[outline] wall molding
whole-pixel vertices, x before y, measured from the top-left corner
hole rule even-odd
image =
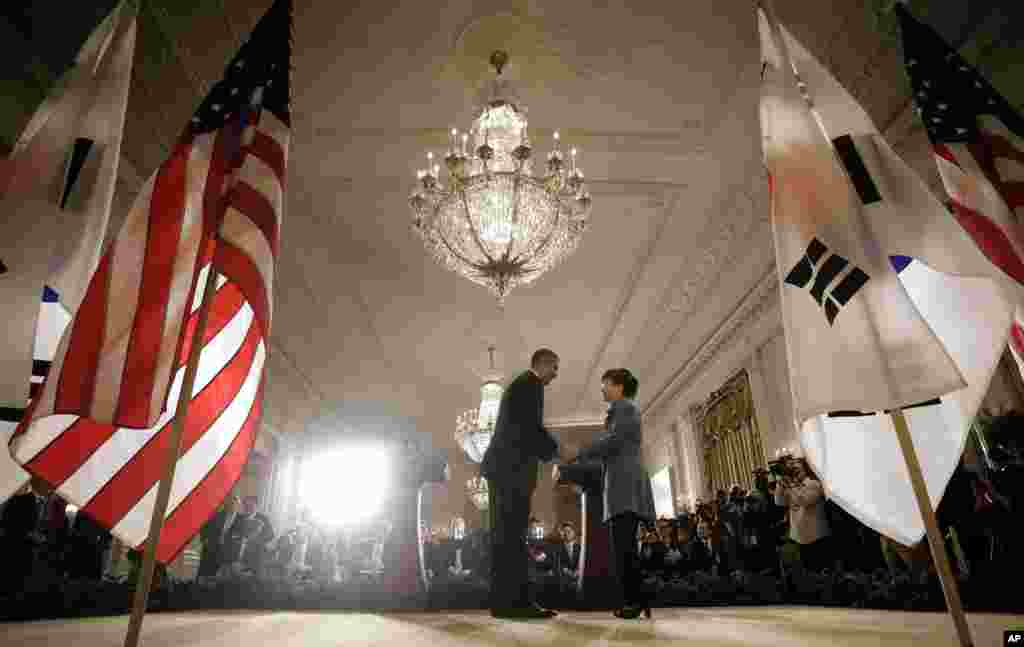
[[[693,355],[673,376],[666,385],[642,411],[645,424],[658,424],[666,417],[682,406],[677,400],[701,377],[712,363],[741,341],[741,333],[779,303],[778,280],[774,263],[770,267],[734,310],[715,330]]]
[[[721,188],[727,194],[715,200],[714,207],[721,215],[713,218],[695,235],[694,253],[681,264],[670,280],[656,308],[650,313],[634,346],[629,353],[630,363],[641,373],[649,373],[652,366],[662,360],[686,329],[687,322],[693,318],[702,300],[707,299],[735,265],[738,257],[757,245],[757,241],[770,240],[771,233],[767,200],[767,175],[759,159],[756,171],[752,165],[739,182]],[[651,340],[656,338],[664,339],[663,343],[654,351],[650,346]],[[764,245],[768,250],[772,245]]]

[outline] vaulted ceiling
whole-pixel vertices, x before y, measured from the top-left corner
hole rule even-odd
[[[497,346],[496,366],[507,378],[526,367],[531,351],[548,345],[562,356],[560,377],[548,390],[546,412],[551,424],[570,426],[604,416],[598,389],[602,370],[626,365],[640,377],[642,408],[672,387],[678,372],[749,292],[774,268],[757,110],[760,59],[754,3],[748,0],[678,3],[488,0],[350,3],[295,0],[294,123],[265,408],[267,428],[292,439],[355,433],[425,433],[437,448],[451,449],[455,413],[476,405],[480,380],[488,371],[488,344]],[[406,200],[423,153],[443,150],[448,128],[468,126],[475,89],[491,74],[486,59],[493,49],[506,49],[512,58],[506,74],[520,83],[535,147],[546,152],[555,128],[578,149],[595,200],[590,227],[579,250],[556,270],[510,295],[504,312],[484,290],[434,264],[410,228]],[[144,4],[117,202],[123,212],[143,179],[157,167],[199,100],[270,0],[163,0]],[[780,18],[859,100],[896,146],[926,175],[932,173],[926,141],[913,116],[896,46],[894,24],[883,0],[864,2],[777,0]],[[981,8],[935,0],[910,5],[978,64],[1017,105],[1022,105],[1020,37],[1007,26],[1021,23],[1018,3],[1000,1]],[[4,106],[4,140],[9,142],[60,64],[44,56],[41,16],[52,2],[39,2],[22,14],[10,9],[7,26],[35,25],[22,71],[3,80],[21,99]]]

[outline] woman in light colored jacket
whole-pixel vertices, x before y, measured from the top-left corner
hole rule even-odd
[[[605,425],[607,430],[579,453],[579,460],[600,461],[603,465],[603,484],[604,522],[609,525],[612,556],[622,591],[622,606],[614,613],[619,618],[636,619],[641,613],[650,618],[649,602],[642,591],[642,579],[637,551],[637,530],[641,520],[654,521],[655,515],[652,487],[642,459],[642,437],[640,413],[634,399],[638,389],[638,381],[629,370],[620,368],[606,371],[602,377],[602,393],[609,407]]]

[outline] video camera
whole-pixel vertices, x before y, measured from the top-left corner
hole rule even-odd
[[[777,479],[782,479],[795,480],[797,476],[797,471],[793,466],[793,462],[796,458],[792,455],[787,454],[780,456],[773,460],[769,461],[768,465],[770,474]]]

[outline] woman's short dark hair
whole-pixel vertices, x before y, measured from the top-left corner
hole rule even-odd
[[[601,379],[603,381],[607,380],[613,384],[623,386],[623,396],[631,399],[635,397],[638,391],[639,383],[636,377],[627,369],[621,368],[606,370]]]

